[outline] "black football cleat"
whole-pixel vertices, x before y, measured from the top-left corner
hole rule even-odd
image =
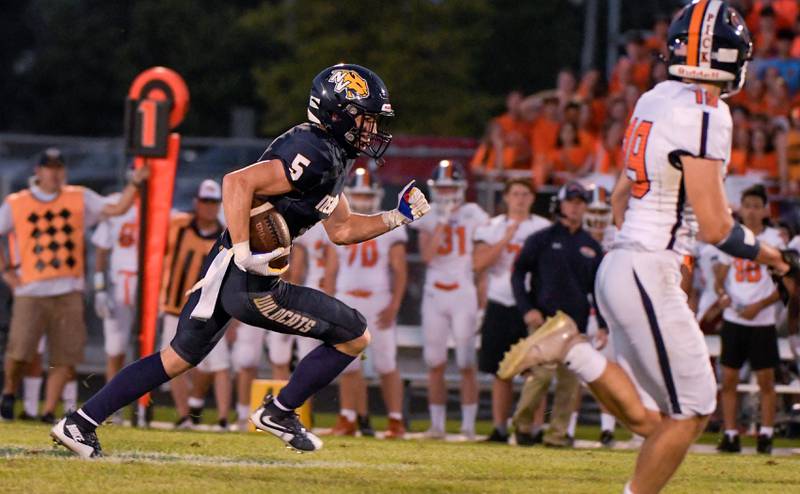
[[[773,438],[764,434],[758,435],[757,444],[757,453],[762,454],[770,455],[772,452],[773,442]]]
[[[0,398],[0,420],[7,421],[12,421],[14,418],[14,408],[15,398],[14,394],[3,394]]]
[[[544,431],[540,430],[536,434],[532,434],[529,432],[515,431],[514,435],[515,435],[516,444],[519,446],[528,447],[543,443]]]
[[[727,434],[723,434],[722,438],[719,443],[717,447],[717,451],[721,452],[734,453],[741,453],[741,447],[739,435],[736,435],[732,440]]]
[[[280,410],[274,403],[273,395],[267,395],[262,404],[249,418],[257,430],[271,433],[283,441],[289,449],[293,449],[301,453],[317,451],[322,448],[323,442],[315,435],[306,429],[300,422],[297,413]]]
[[[489,437],[485,441],[485,442],[508,443],[509,435],[500,431],[495,427]]]
[[[19,414],[17,418],[22,421],[38,421],[39,417],[35,415],[29,415],[24,411]]]
[[[609,430],[601,430],[600,441],[601,445],[605,447],[612,447],[615,441],[614,433]]]
[[[56,423],[55,417],[53,413],[47,413],[42,415],[39,419],[42,423],[44,423],[52,425]]]
[[[370,418],[367,414],[366,416],[358,416],[357,419],[358,427],[360,432],[363,437],[375,437],[375,431],[371,424]]]
[[[74,421],[67,416],[62,419],[52,427],[50,435],[56,443],[65,447],[81,457],[86,459],[102,457],[103,456],[100,444],[95,432],[84,429]]]

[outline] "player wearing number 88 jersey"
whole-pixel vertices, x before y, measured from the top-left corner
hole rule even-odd
[[[464,202],[467,181],[460,165],[448,160],[439,162],[428,184],[433,201],[431,214],[411,226],[420,230],[419,240],[420,252],[427,267],[422,309],[422,321],[424,341],[424,358],[430,373],[429,403],[431,415],[431,437],[443,436],[446,398],[444,375],[447,359],[447,343],[451,335],[455,343],[457,364],[462,376],[462,431],[468,437],[474,436],[474,423],[477,406],[476,355],[475,349],[478,301],[472,265],[473,241],[475,231],[489,220],[489,216],[475,203]]]

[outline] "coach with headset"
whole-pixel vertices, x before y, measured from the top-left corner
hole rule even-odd
[[[554,198],[551,210],[556,218],[552,225],[533,234],[527,238],[513,268],[512,283],[515,301],[530,331],[535,331],[543,324],[546,317],[553,316],[560,309],[575,321],[580,331],[585,333],[592,305],[595,277],[603,254],[602,247],[589,233],[582,229],[583,218],[592,193],[578,182],[570,182],[562,187]],[[568,428],[580,384],[578,378],[563,365],[554,368],[539,367],[533,370],[523,389],[514,417],[515,428],[524,430],[532,421],[534,411],[545,397],[554,375],[558,378],[549,430],[544,438],[545,445],[560,447],[573,445],[574,423]],[[597,345],[600,349],[607,343],[608,333],[607,327],[598,310],[598,327]],[[530,274],[530,285],[525,283]]]

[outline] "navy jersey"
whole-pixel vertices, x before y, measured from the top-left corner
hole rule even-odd
[[[286,176],[293,188],[289,193],[279,195],[259,197],[270,202],[285,219],[293,239],[318,222],[328,217],[336,207],[354,161],[347,158],[344,151],[328,133],[310,123],[303,123],[292,128],[274,140],[261,156],[260,161],[277,159],[282,162]]]

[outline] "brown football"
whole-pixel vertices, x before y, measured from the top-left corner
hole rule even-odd
[[[251,216],[250,221],[250,246],[251,250],[254,254],[271,252],[280,247],[288,248],[291,244],[291,237],[288,226],[282,215],[273,208],[270,207]],[[270,267],[277,269],[285,267],[288,263],[288,256],[283,256],[270,262]],[[256,209],[264,205],[266,203],[255,199],[251,208]]]

